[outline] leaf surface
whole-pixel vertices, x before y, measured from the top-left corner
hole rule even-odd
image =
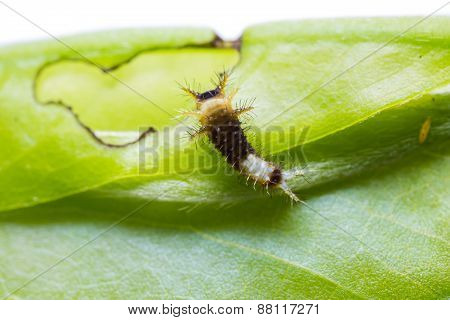
[[[0,136],[1,140],[0,159],[0,292],[11,298],[130,298],[367,299],[444,299],[449,297],[449,163],[450,91],[450,18],[431,18],[409,29],[419,18],[349,19],[274,23],[252,27],[244,32],[240,56],[234,49],[214,47],[214,34],[208,30],[130,30],[80,36],[64,39],[77,53],[59,43],[47,42],[7,47],[0,50]],[[263,155],[290,170],[308,164],[308,183],[301,176],[289,183],[311,206],[290,205],[284,196],[276,194],[271,198],[245,185],[245,179],[232,172],[205,140],[197,145],[183,138],[192,122],[174,117],[180,110],[192,108],[192,103],[180,96],[177,82],[196,80],[201,90],[210,89],[209,78],[215,73],[235,65],[230,89],[239,88],[237,100],[256,98],[254,116],[247,122],[254,130],[248,137]],[[154,126],[159,132],[146,138],[146,144],[110,150],[96,143],[62,105],[71,105],[82,121],[108,141],[125,142],[133,138],[142,127]],[[432,126],[425,141],[419,144],[419,135],[428,118]],[[24,283],[58,261],[56,266],[22,288]]]

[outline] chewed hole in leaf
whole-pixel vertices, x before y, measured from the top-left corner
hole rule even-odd
[[[83,123],[91,128],[108,142],[115,142],[119,139],[132,140],[135,133],[141,128],[152,126],[157,130],[177,123],[175,117],[181,109],[191,107],[192,102],[183,95],[177,83],[190,82],[194,81],[201,89],[210,86],[211,75],[220,70],[232,68],[237,62],[240,54],[234,49],[204,48],[185,48],[183,49],[167,49],[151,51],[139,55],[108,72],[103,71],[93,64],[82,60],[63,60],[52,63],[44,67],[38,75],[36,80],[35,93],[37,99],[40,103],[59,102],[70,105]]]

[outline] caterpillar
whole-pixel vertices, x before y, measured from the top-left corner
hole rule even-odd
[[[280,189],[286,194],[295,202],[303,202],[292,191],[288,186],[286,182],[291,175],[282,170],[280,166],[266,160],[259,156],[246,137],[240,118],[244,114],[254,109],[251,105],[233,108],[233,99],[237,92],[237,88],[228,95],[225,94],[225,90],[229,77],[228,72],[223,72],[218,75],[218,80],[215,88],[201,93],[194,90],[187,86],[181,86],[181,89],[194,99],[196,103],[196,109],[191,111],[183,112],[183,115],[196,118],[200,124],[200,128],[195,131],[191,136],[194,138],[202,135],[206,135],[212,144],[233,168],[243,175],[266,188],[267,192],[270,189]]]

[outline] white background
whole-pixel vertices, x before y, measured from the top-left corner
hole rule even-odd
[[[350,1],[298,0],[261,0],[257,1],[241,0],[141,0],[105,1],[83,0],[66,1],[60,0],[0,0],[0,45],[13,42],[20,42],[35,39],[45,39],[49,37],[40,30],[3,5],[5,3],[55,36],[112,28],[164,26],[204,26],[212,28],[225,39],[236,39],[247,25],[276,20],[327,17],[418,15],[427,15],[445,4],[447,0],[412,0],[406,1],[384,0],[371,1],[357,0]],[[437,14],[450,14],[450,5],[448,5]]]

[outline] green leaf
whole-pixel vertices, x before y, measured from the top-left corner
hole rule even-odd
[[[240,55],[226,43],[218,41],[209,29],[129,30],[72,37],[63,40],[77,53],[60,43],[46,42],[7,47],[0,50],[0,191],[0,293],[9,298],[127,298],[368,299],[445,299],[449,297],[449,177],[450,93],[450,18],[429,18],[416,25],[418,18],[322,20],[274,23],[252,27],[243,34]],[[301,176],[289,183],[309,204],[292,206],[283,194],[270,197],[245,185],[245,179],[232,171],[205,140],[198,146],[184,138],[187,129],[174,117],[179,110],[192,108],[192,103],[180,96],[177,82],[196,80],[203,91],[211,87],[207,80],[216,72],[235,66],[230,89],[240,88],[237,99],[256,98],[254,118],[247,120],[254,132],[248,136],[264,156],[288,168],[299,168],[308,162],[308,183]],[[154,126],[159,132],[145,138],[147,143],[114,150],[97,143],[62,104],[71,105],[82,121],[108,141],[128,142],[141,127]],[[426,141],[418,142],[424,123],[432,121]],[[28,280],[48,269],[33,281]]]

